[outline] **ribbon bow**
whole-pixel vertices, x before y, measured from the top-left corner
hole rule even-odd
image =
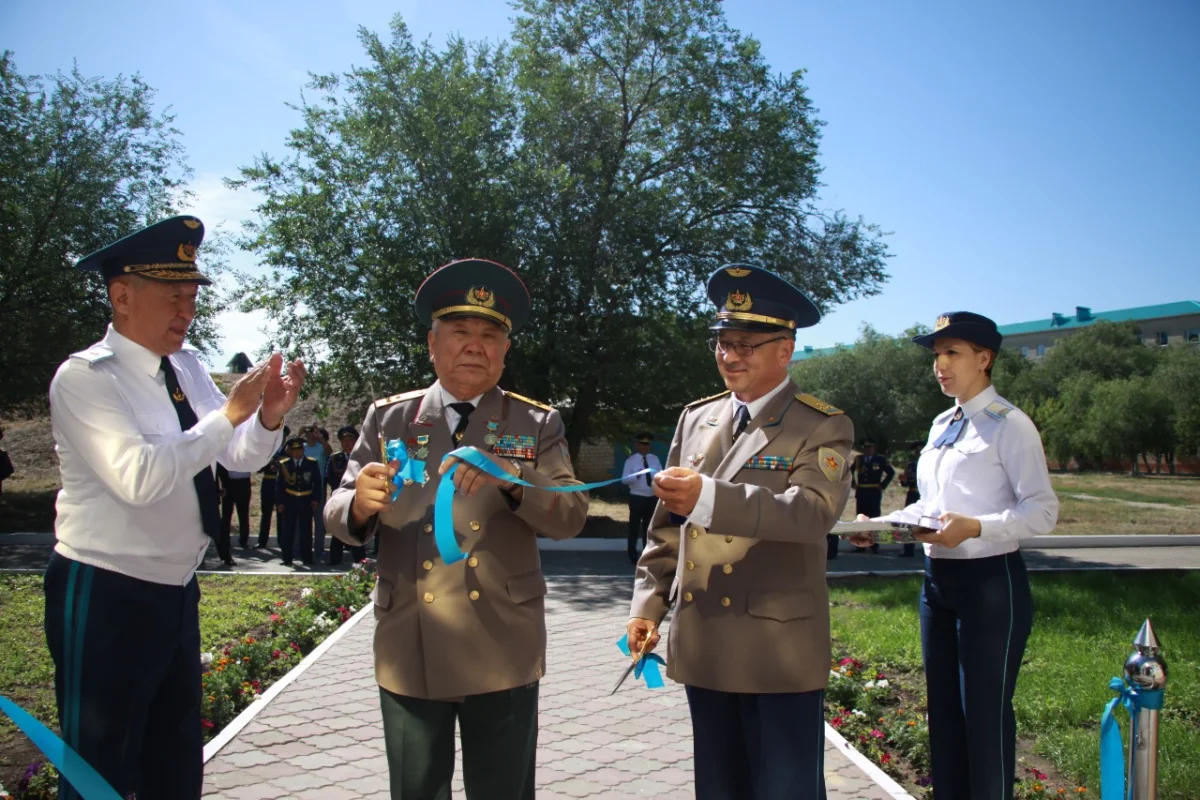
[[[648,689],[662,688],[664,684],[659,665],[665,665],[665,661],[655,653],[645,653],[636,665],[633,673],[635,679],[644,678]],[[631,657],[631,651],[628,645],[628,634],[621,637],[616,643],[621,652],[627,657]]]
[[[392,481],[396,487],[391,496],[392,501],[396,500],[404,486],[413,483],[424,485],[426,481],[426,470],[424,461],[409,457],[406,441],[400,439],[386,441],[385,449],[387,462],[398,461],[399,465]]]
[[[1163,690],[1142,690],[1119,677],[1110,678],[1109,688],[1118,694],[1106,706],[1101,718],[1100,749],[1101,800],[1125,800],[1126,794],[1124,746],[1114,712],[1118,704],[1124,707],[1130,715],[1130,741],[1136,744],[1138,732],[1138,718],[1140,709],[1157,710],[1162,708]],[[1132,766],[1128,783],[1133,784]]]

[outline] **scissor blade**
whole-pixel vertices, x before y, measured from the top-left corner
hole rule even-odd
[[[382,429],[379,423],[377,404],[379,398],[375,393],[370,377],[364,376],[368,391],[372,397],[371,412],[374,416],[378,435],[379,454],[381,463],[387,463],[386,448]]]
[[[611,691],[610,692],[610,696],[616,693],[616,692],[634,670],[638,662],[632,662],[623,672]]]

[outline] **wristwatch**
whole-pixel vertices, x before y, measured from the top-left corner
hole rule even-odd
[[[510,463],[515,467],[516,471],[512,478],[518,480],[522,479],[523,473],[523,468],[520,462],[515,460],[510,459]],[[507,495],[511,495],[520,486],[512,481],[509,487],[500,487],[500,491]]]

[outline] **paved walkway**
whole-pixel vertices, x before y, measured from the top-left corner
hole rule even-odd
[[[547,676],[541,683],[536,784],[539,800],[623,800],[634,797],[682,800],[694,798],[692,752],[688,711],[683,689],[670,681],[665,689],[651,691],[630,679],[614,697],[607,695],[626,662],[614,645],[623,628],[628,602],[629,579],[590,577],[551,578],[547,609],[549,644]],[[372,676],[371,649],[374,621],[369,611],[206,764],[205,797],[235,800],[389,798],[377,689]],[[825,767],[830,800],[888,800],[890,796],[827,740]],[[462,796],[461,769],[452,784],[456,795]]]

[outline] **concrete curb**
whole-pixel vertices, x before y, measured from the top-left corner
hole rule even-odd
[[[289,685],[296,680],[368,613],[373,611],[374,603],[368,599],[367,604],[323,641],[298,664],[273,684],[250,705],[246,708],[215,737],[204,746],[202,762],[206,763],[212,758],[260,713]]]
[[[835,729],[825,722],[825,736],[835,747],[891,797],[895,800],[916,800],[906,790],[872,761],[860,753]]]

